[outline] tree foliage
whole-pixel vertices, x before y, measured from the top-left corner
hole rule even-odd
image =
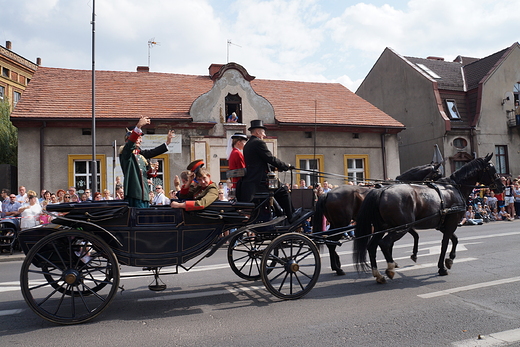
[[[9,164],[17,167],[17,152],[18,148],[17,129],[13,125],[10,120],[11,107],[9,101],[4,99],[5,100],[0,100],[0,164]]]

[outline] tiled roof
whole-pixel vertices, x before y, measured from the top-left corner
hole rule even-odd
[[[414,64],[422,64],[427,67],[441,78],[434,78],[437,81],[438,87],[440,89],[462,91],[464,90],[464,86],[463,81],[461,68],[463,68],[461,64],[457,62],[449,62],[442,60],[425,59],[421,58],[409,57],[404,57],[409,61]],[[420,71],[426,74],[420,67],[418,67]],[[428,75],[431,79],[433,76]]]
[[[280,123],[313,124],[343,125],[385,127],[403,127],[402,124],[343,86],[337,83],[318,83],[254,79],[251,83],[256,92],[270,101],[274,108],[276,120]]]
[[[466,76],[467,90],[475,89],[482,80],[491,70],[510,48],[506,48],[487,57],[480,59],[469,64],[464,66],[465,78]]]
[[[190,107],[195,99],[212,88],[213,82],[209,76],[202,76],[160,73],[140,72],[96,71],[96,118],[105,119],[135,118],[142,114],[153,114],[154,118],[168,118],[174,120],[191,120],[189,113]],[[318,124],[378,127],[404,127],[402,124],[339,84],[280,81],[255,79],[251,83],[253,88],[258,94],[263,96],[273,105],[277,122],[284,124],[314,124],[315,116]],[[13,120],[34,119],[88,119],[91,115],[91,71],[54,68],[39,67],[11,116]],[[315,114],[315,99],[317,105]]]
[[[175,74],[136,72],[96,71],[96,118],[135,118],[142,114],[153,114],[154,118],[192,119],[188,113],[191,105],[196,96],[207,92],[214,83],[207,77]],[[13,113],[11,118],[35,118],[40,119],[63,118],[89,118],[91,114],[91,71],[41,67],[35,73],[28,87],[22,96]]]

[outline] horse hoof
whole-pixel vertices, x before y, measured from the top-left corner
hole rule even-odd
[[[379,284],[386,284],[386,279],[382,276],[378,278],[376,278],[376,282]]]
[[[388,277],[388,278],[393,279],[395,275],[395,271],[392,271],[387,269],[385,272]]]
[[[410,256],[410,257],[412,261],[417,262],[417,255],[413,254]]]
[[[444,276],[448,275],[448,271],[445,269],[439,269],[438,273],[440,276]]]
[[[453,264],[453,260],[451,259],[445,259],[445,266],[449,269],[451,269]]]
[[[399,268],[399,266],[397,262],[394,262],[395,266],[394,264],[394,268]]]
[[[336,275],[339,276],[344,276],[345,274],[345,272],[341,269],[337,270],[336,271]]]

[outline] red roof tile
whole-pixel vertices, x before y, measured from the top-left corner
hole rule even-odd
[[[96,71],[96,117],[102,119],[135,118],[142,114],[152,114],[154,118],[166,118],[177,120],[191,120],[189,113],[190,107],[195,99],[212,88],[214,82],[207,76],[201,76],[161,73],[106,71]],[[317,124],[380,127],[403,127],[403,125],[352,92],[340,84],[330,83],[313,83],[255,79],[251,83],[254,90],[268,100],[274,107],[276,120],[280,123],[313,124],[315,120],[315,99]],[[34,119],[55,119],[64,118],[87,119],[91,117],[91,71],[39,67],[11,116],[13,120]]]

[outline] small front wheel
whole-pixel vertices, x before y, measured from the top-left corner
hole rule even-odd
[[[321,268],[321,261],[318,249],[314,242],[307,237],[297,233],[289,233],[280,236],[273,240],[264,253],[261,265],[261,274],[262,280],[267,290],[275,296],[282,299],[297,299],[302,297],[312,290],[319,277]]]
[[[113,299],[119,286],[119,267],[116,256],[112,250],[102,239],[88,232],[77,230],[66,230],[47,235],[34,245],[27,254],[21,269],[20,280],[23,297],[28,305],[37,315],[51,322],[62,324],[73,324],[85,322],[99,315]]]

